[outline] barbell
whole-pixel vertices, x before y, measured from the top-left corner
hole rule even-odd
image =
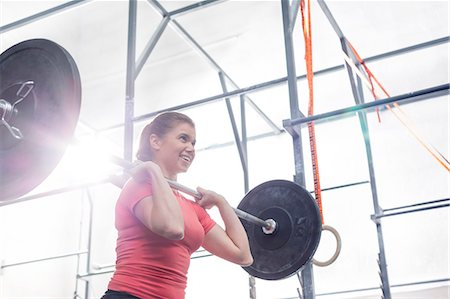
[[[79,116],[81,103],[81,83],[78,69],[71,55],[60,45],[45,39],[31,39],[13,46],[0,54],[0,201],[18,198],[36,187],[53,171],[63,154],[73,134]],[[235,211],[247,233],[254,262],[251,266],[243,268],[250,274],[261,279],[274,280],[286,278],[301,270],[306,264],[312,260],[319,244],[322,230],[321,217],[317,204],[309,192],[294,182],[283,180],[273,180],[258,185],[246,194]],[[201,194],[174,181],[168,180],[171,187],[200,199]],[[120,158],[114,157],[112,162],[126,169],[130,168],[133,164]]]

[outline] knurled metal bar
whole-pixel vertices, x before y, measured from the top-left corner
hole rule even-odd
[[[291,118],[298,118],[304,115],[299,110],[297,86],[296,66],[295,59],[292,33],[293,27],[291,22],[292,20],[291,7],[288,0],[280,0],[281,2],[283,25],[283,29],[285,45],[285,51],[286,65],[288,81],[290,112]],[[299,130],[298,134],[292,135],[294,154],[295,172],[294,181],[301,186],[305,187],[305,176],[303,152],[302,140],[301,135],[301,131]],[[301,298],[308,299],[315,299],[314,280],[313,271],[311,262],[308,262],[301,271],[301,274],[299,278],[302,290]]]

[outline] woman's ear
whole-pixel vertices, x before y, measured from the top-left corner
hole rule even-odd
[[[149,138],[150,147],[154,150],[159,150],[160,146],[160,141],[159,137],[155,134],[151,134]]]

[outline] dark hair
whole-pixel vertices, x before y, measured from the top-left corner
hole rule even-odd
[[[178,112],[164,112],[158,115],[157,115],[155,119],[144,127],[140,137],[139,149],[136,155],[137,159],[143,161],[147,161],[152,160],[152,151],[150,145],[150,135],[153,134],[157,135],[158,137],[162,137],[168,133],[172,129],[181,123],[186,123],[192,125],[192,127],[195,127],[193,120],[186,115]]]

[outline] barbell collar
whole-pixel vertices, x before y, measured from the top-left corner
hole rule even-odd
[[[233,208],[238,217],[256,225],[261,226],[265,234],[270,234],[274,231],[276,226],[276,222],[273,221],[263,220],[253,215],[236,208]]]

